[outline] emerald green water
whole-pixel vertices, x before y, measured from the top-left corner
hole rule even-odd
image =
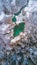
[[[12,22],[16,22],[16,18],[15,16],[12,18]]]
[[[14,35],[13,33],[14,37],[15,37],[19,35],[20,33],[24,31],[24,28],[25,24],[23,22],[21,23],[20,24],[15,26],[14,29]]]
[[[22,9],[26,7],[28,4],[29,0],[27,0],[27,4],[22,7],[17,13],[14,13],[15,16],[17,16],[21,13]]]

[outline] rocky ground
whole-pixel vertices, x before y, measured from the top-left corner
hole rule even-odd
[[[2,14],[3,16],[0,17],[0,65],[37,65],[37,19],[36,18],[37,18],[37,15],[36,15],[37,12],[36,11],[33,11],[33,12],[31,11],[29,12],[30,15],[29,15],[30,17],[28,18],[28,16],[26,15],[28,13],[25,11],[23,13],[21,13],[21,15],[20,14],[16,16],[15,14],[15,16],[18,19],[18,21],[20,21],[21,22],[21,20],[25,23],[25,28],[24,28],[24,31],[20,33],[18,36],[15,37],[13,36],[13,29],[15,25],[18,25],[18,24],[15,24],[19,22],[16,22],[15,23],[12,21],[12,18],[13,16],[11,15],[10,16],[5,14],[11,13],[10,14],[12,13],[10,9],[11,7],[9,6],[9,7],[7,7],[7,9],[6,9],[7,11],[4,10],[5,12]],[[18,18],[20,18],[23,17],[23,20]],[[22,5],[20,5],[20,3],[18,5],[22,6]],[[15,10],[16,10],[16,7],[15,7]],[[31,14],[34,13],[34,15]],[[13,6],[14,9],[14,6]],[[8,11],[8,10],[10,10]],[[34,62],[34,61],[36,61]],[[1,0],[2,1],[2,0]],[[17,0],[16,1],[17,1]],[[5,1],[4,1],[5,2]],[[10,4],[9,4],[10,5]],[[6,6],[6,5],[5,5]],[[8,9],[9,8],[9,9]],[[8,10],[7,9],[8,9]],[[9,11],[10,11],[10,12]],[[15,11],[14,11],[15,12]],[[35,13],[36,12],[36,13]],[[36,16],[36,17],[35,16]],[[36,22],[35,22],[36,21]]]
[[[25,56],[26,60],[24,61],[24,63],[26,62],[28,64],[28,61],[26,61],[28,57],[29,58],[31,54],[30,52],[32,51],[30,49],[32,49],[33,50],[34,48],[37,48],[37,27],[32,24],[28,22],[26,22],[26,26],[24,32],[22,34],[24,35],[20,35],[21,37],[20,40],[14,43],[9,42],[9,44],[4,44],[4,42],[2,42],[2,39],[4,40],[2,35],[2,38],[0,39],[1,41],[0,44],[1,44],[1,47],[0,47],[0,62],[1,62],[0,65],[1,65],[2,62],[2,65],[5,65],[6,64],[6,65],[12,65],[11,63],[13,63],[13,65],[15,65],[16,62],[16,65],[20,65],[20,63],[23,63],[23,61],[22,61],[24,58],[21,60],[20,57],[18,57],[18,55],[20,56],[20,54],[23,55],[21,56],[22,57],[22,56]],[[35,65],[36,63],[34,63],[34,61],[33,61],[32,65]],[[13,58],[13,60],[11,58]],[[10,33],[7,33],[10,34]],[[10,39],[11,40],[12,38]],[[16,60],[16,59],[18,59]],[[19,61],[21,61],[19,62]],[[5,42],[6,42],[6,41]],[[2,43],[2,44],[1,43]],[[32,49],[33,48],[33,49]],[[37,52],[37,51],[36,51]],[[27,58],[26,58],[27,57]],[[14,63],[13,62],[14,62]],[[22,65],[22,64],[21,65]],[[26,64],[25,65],[26,65]]]

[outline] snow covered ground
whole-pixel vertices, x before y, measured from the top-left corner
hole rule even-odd
[[[25,8],[26,13],[27,11],[27,16],[29,20],[29,22],[33,23],[35,23],[33,24],[37,26],[37,0],[29,0],[28,6],[26,7]]]

